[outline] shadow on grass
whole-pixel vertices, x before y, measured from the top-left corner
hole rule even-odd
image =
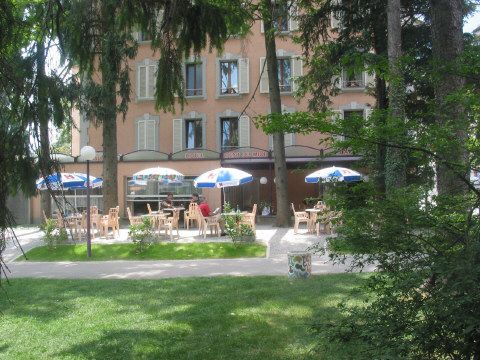
[[[362,276],[349,274],[318,276],[305,281],[289,281],[286,277],[200,278],[138,281],[126,280],[47,280],[14,279],[14,285],[8,289],[13,302],[12,306],[0,305],[8,317],[19,318],[34,318],[42,326],[54,326],[72,327],[74,333],[78,333],[73,344],[66,341],[62,348],[48,350],[53,356],[92,359],[181,358],[207,359],[219,358],[226,359],[296,359],[309,358],[311,349],[315,346],[316,339],[309,329],[315,317],[321,314],[327,321],[334,321],[337,314],[336,306],[340,300],[348,298],[350,290],[361,281]],[[85,327],[95,329],[95,335],[84,336]],[[83,317],[85,313],[90,314],[86,321]],[[33,358],[40,355],[31,353]]]

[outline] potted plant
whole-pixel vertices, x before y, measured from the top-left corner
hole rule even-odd
[[[266,201],[261,201],[259,204],[259,208],[261,212],[261,216],[266,216],[270,215],[271,211],[271,206],[270,202]]]

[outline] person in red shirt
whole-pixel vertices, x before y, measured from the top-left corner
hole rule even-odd
[[[205,197],[203,197],[199,206],[201,212],[204,217],[208,217],[211,216],[211,211],[209,206]]]
[[[214,215],[211,212],[209,205],[208,205],[206,197],[203,197],[199,206],[199,208],[201,212],[204,217],[208,217]],[[225,224],[224,220],[220,218],[219,221],[220,226],[221,230],[221,236],[225,236],[226,235],[225,230]]]

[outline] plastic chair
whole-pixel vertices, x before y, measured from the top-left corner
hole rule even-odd
[[[176,229],[177,233],[177,237],[180,238],[178,225],[180,212],[179,210],[174,210],[173,213],[172,217],[167,218],[160,224],[159,228],[165,230],[165,237],[167,237],[169,233],[170,235],[170,240],[173,241],[173,229]]]
[[[131,211],[129,207],[127,207],[127,211],[128,217],[130,224],[131,225],[143,224],[143,220],[141,216],[132,216]]]
[[[191,221],[199,223],[197,215],[198,204],[196,203],[191,203],[190,202],[188,211],[185,211],[184,214],[184,227],[187,229],[189,229],[190,223]]]
[[[308,224],[310,220],[310,219],[307,212],[299,212],[295,211],[295,208],[293,203],[291,203],[291,207],[294,214],[294,234],[297,234],[298,232],[298,228],[300,223],[305,223],[307,226],[308,229]]]

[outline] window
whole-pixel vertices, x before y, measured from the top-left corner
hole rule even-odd
[[[202,148],[202,119],[189,119],[185,121],[185,148],[188,149]]]
[[[156,64],[152,61],[147,59],[140,64],[137,68],[137,99],[153,99],[155,95],[155,88],[157,68]]]
[[[221,146],[223,150],[233,147],[239,147],[239,142],[238,119],[237,117],[221,118]]]
[[[185,75],[186,79],[186,96],[203,96],[203,90],[202,67],[202,63],[188,63],[185,65],[186,73]]]
[[[363,72],[353,71],[349,71],[343,70],[342,73],[342,88],[346,89],[357,88],[365,88],[364,74]]]
[[[291,92],[292,90],[291,80],[292,78],[291,59],[289,58],[284,58],[282,59],[277,59],[278,75],[279,82],[280,92]]]
[[[294,54],[290,54],[282,50],[277,50],[277,67],[280,92],[284,94],[293,94],[297,89],[297,80],[303,75],[303,60]],[[264,69],[261,74],[260,85],[259,87],[260,93],[269,93],[268,75],[268,69],[265,57],[260,57],[260,70]]]
[[[234,94],[238,93],[238,60],[221,60],[220,63],[220,95]]]
[[[289,11],[287,2],[282,4],[275,4],[274,15],[273,26],[277,31],[281,32],[285,32],[289,31]]]
[[[359,117],[363,117],[363,110],[344,110],[343,113],[343,117],[344,119],[348,119],[355,116]]]
[[[137,150],[157,150],[158,144],[158,132],[157,134],[158,126],[158,122],[155,118],[149,117],[143,118],[137,120]]]

